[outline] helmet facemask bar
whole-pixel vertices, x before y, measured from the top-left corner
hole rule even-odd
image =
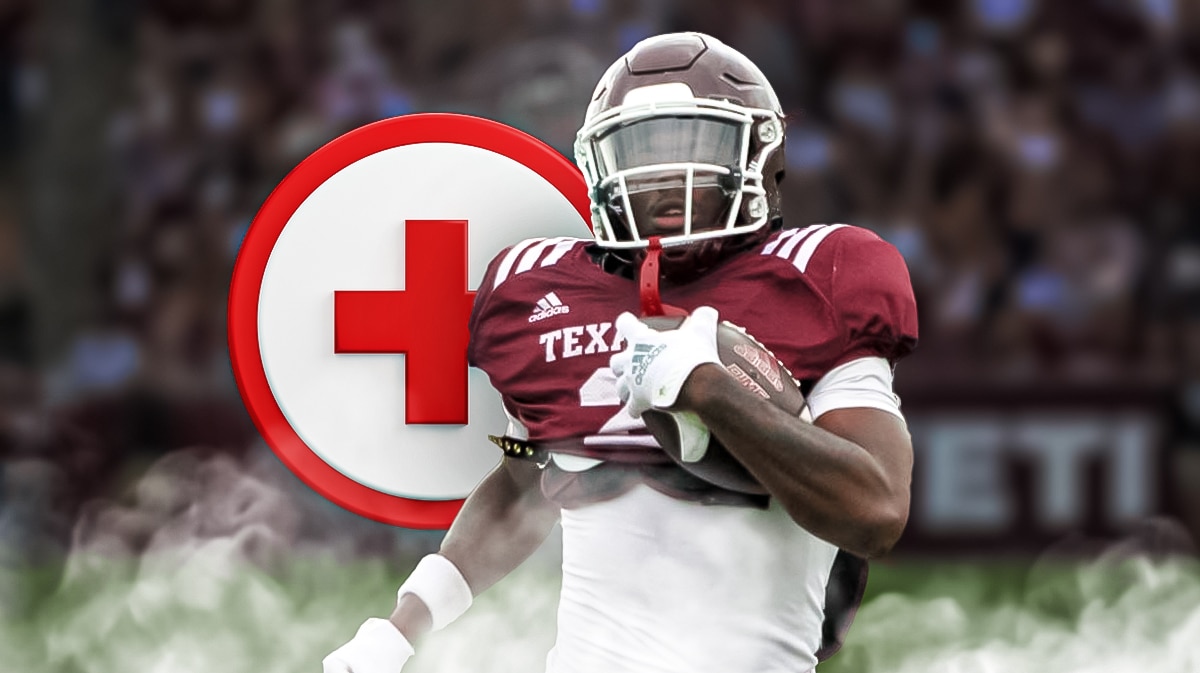
[[[576,143],[576,158],[591,189],[593,222],[597,243],[610,248],[644,248],[648,243],[633,211],[629,195],[647,191],[677,189],[683,192],[683,233],[660,236],[663,246],[757,231],[769,219],[760,165],[782,141],[782,125],[776,112],[749,108],[718,100],[692,99],[621,106],[596,116],[580,131]],[[727,200],[723,222],[703,223],[707,228],[694,232],[695,189],[722,189]],[[754,128],[759,128],[759,141],[765,124],[773,127],[770,142],[762,142],[754,158],[750,158]],[[746,199],[750,199],[750,221],[738,224]]]

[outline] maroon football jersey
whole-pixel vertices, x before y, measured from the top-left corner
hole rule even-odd
[[[622,311],[639,311],[638,287],[633,280],[604,272],[588,250],[591,240],[535,238],[503,251],[491,264],[477,293],[470,325],[469,362],[487,372],[511,416],[526,427],[529,440],[556,451],[605,459],[603,464],[580,472],[566,472],[550,462],[541,477],[543,493],[565,509],[614,498],[641,482],[674,497],[701,503],[765,507],[767,499],[719,489],[682,470],[659,448],[642,423],[623,412],[608,363],[610,355],[624,346],[617,341],[613,324]],[[917,313],[906,265],[896,249],[866,229],[843,225],[816,225],[775,233],[760,247],[736,255],[691,284],[662,289],[663,302],[690,310],[705,304],[717,308],[721,318],[742,327],[774,353],[806,390],[835,366],[863,356],[882,356],[894,362],[916,347]],[[866,586],[866,562],[840,551],[827,586],[820,661],[840,648]]]
[[[638,285],[631,279],[605,272],[589,252],[590,239],[531,239],[503,251],[490,265],[476,296],[470,324],[469,363],[486,371],[510,415],[527,428],[529,440],[561,451],[628,463],[657,462],[662,453],[641,422],[623,413],[608,363],[611,354],[622,349],[613,324],[621,311],[639,312]],[[774,352],[799,382],[813,382],[841,363],[865,356],[882,356],[894,362],[914,349],[917,336],[917,313],[906,265],[896,249],[868,230],[846,225],[816,225],[777,232],[758,248],[737,254],[692,283],[662,289],[662,301],[689,310],[704,305],[716,307],[722,319],[738,325]]]

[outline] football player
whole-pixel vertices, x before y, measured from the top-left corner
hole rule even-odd
[[[741,54],[708,35],[685,32],[646,39],[611,66],[595,90],[576,142],[577,159],[591,190],[594,240],[527,240],[502,252],[491,264],[474,300],[468,360],[488,373],[512,421],[500,443],[507,456],[472,492],[437,553],[423,559],[403,585],[391,619],[368,619],[352,640],[325,658],[325,673],[397,673],[421,633],[450,624],[483,591],[527,559],[559,520],[563,530],[563,577],[556,642],[548,657],[547,671],[616,673],[795,672],[809,671],[841,636],[826,599],[836,559],[870,558],[886,552],[902,533],[908,514],[913,450],[892,384],[893,365],[916,345],[916,310],[905,263],[894,248],[867,230],[841,224],[782,228],[780,185],[784,172],[784,114],[762,71]],[[763,487],[759,494],[727,490],[696,477],[665,454],[640,418],[651,409],[694,414]],[[739,384],[720,363],[715,342],[719,318],[740,326],[774,353],[806,392],[807,410],[800,416],[787,413]],[[689,315],[678,329],[657,332],[635,318],[665,304]],[[862,592],[851,562],[850,596],[835,606],[855,605]]]

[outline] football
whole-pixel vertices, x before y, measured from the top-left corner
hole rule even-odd
[[[746,388],[791,414],[799,416],[805,405],[805,397],[791,374],[778,360],[773,353],[746,333],[743,329],[723,320],[718,326],[717,339],[718,356],[731,375]],[[679,426],[670,413],[651,409],[641,416],[648,429],[665,451],[686,471],[710,483],[732,491],[765,496],[766,491],[738,460],[710,434],[707,448],[698,459],[686,459],[682,454]],[[643,322],[657,330],[663,331],[677,328],[683,322],[684,316],[642,317]]]

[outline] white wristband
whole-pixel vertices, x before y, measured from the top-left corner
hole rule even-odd
[[[471,590],[458,568],[448,559],[440,554],[434,553],[423,557],[414,570],[398,590],[397,597],[398,602],[405,594],[412,594],[421,599],[428,609],[431,616],[433,631],[439,630],[452,622],[464,613],[471,605],[473,598]]]

